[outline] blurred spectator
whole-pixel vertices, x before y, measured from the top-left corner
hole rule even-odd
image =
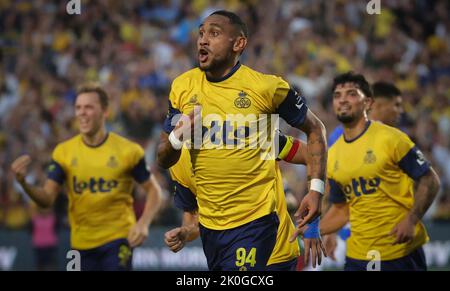
[[[28,207],[23,200],[21,195],[16,192],[11,192],[7,201],[6,207],[4,209],[4,224],[7,229],[12,230],[25,229],[29,224],[30,219]]]

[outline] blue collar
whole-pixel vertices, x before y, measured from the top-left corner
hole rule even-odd
[[[344,141],[347,143],[351,143],[355,141],[361,137],[367,130],[369,127],[371,123],[371,122],[369,119],[366,123],[364,130],[357,136],[355,138],[348,140],[346,139],[344,133],[343,135]]]
[[[83,138],[81,138],[82,141],[84,145],[90,148],[97,148],[101,146],[107,141],[109,136],[109,132],[108,131],[105,137],[99,144],[95,145],[89,145],[84,142]]]
[[[239,61],[238,61],[236,65],[232,68],[230,72],[224,76],[220,78],[214,79],[216,78],[207,78],[209,77],[205,74],[206,75],[206,79],[210,82],[211,82],[215,83],[224,81],[229,78],[240,68],[241,64]]]

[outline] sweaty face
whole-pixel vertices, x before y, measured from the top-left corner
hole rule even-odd
[[[367,108],[368,100],[364,93],[360,90],[358,85],[353,83],[346,83],[337,85],[334,91],[333,96],[333,108],[338,120],[344,124],[348,124],[357,121],[365,115],[365,111]]]
[[[91,136],[95,135],[100,129],[103,125],[105,118],[105,113],[101,106],[99,96],[94,92],[78,94],[75,104],[75,113],[76,117],[79,127],[80,133]]]
[[[229,21],[229,19],[220,15],[212,15],[205,19],[205,21],[200,25],[197,43],[199,67],[204,71],[214,70],[230,63],[230,61],[233,57],[233,45],[237,35],[235,28]]]
[[[371,105],[370,116],[371,119],[379,121],[391,126],[397,126],[401,115],[403,111],[402,102],[402,96],[397,96],[392,99],[381,97],[375,98],[373,104]]]

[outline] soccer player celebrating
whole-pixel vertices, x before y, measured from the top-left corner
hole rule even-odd
[[[173,229],[165,233],[165,243],[172,251],[177,252],[181,250],[187,242],[194,240],[199,236],[198,217],[198,205],[195,195],[196,189],[192,167],[188,150],[183,148],[180,158],[176,164],[170,168],[170,172],[175,184],[175,205],[179,208],[184,211],[182,226]],[[281,173],[277,165],[276,187],[277,191],[277,212],[280,222],[275,246],[268,262],[267,270],[272,271],[292,271],[296,270],[299,253],[299,248],[297,242],[286,243],[296,230],[287,209]],[[299,164],[306,164],[306,144],[289,136],[282,135],[280,131],[277,135],[279,139],[279,153],[276,159]],[[310,228],[310,233],[305,233],[303,237],[305,252],[304,260],[306,265],[310,252],[312,256],[312,264],[314,268],[317,262],[320,266],[322,259],[322,251],[326,257],[325,251],[319,236],[314,236],[313,232]],[[243,260],[237,260],[236,264],[241,265]],[[213,265],[208,267],[213,270]]]
[[[390,126],[397,127],[402,113],[403,113],[402,99],[401,92],[394,84],[382,81],[377,81],[372,86],[373,96],[367,113],[370,120],[379,121]],[[340,125],[334,129],[330,136],[328,142],[330,148],[343,132],[343,126]]]
[[[75,105],[75,114],[78,122],[80,134],[58,145],[53,152],[52,161],[48,170],[48,177],[43,187],[34,187],[26,182],[27,167],[31,161],[29,155],[22,156],[15,160],[11,167],[18,181],[29,196],[41,207],[51,207],[65,182],[68,193],[69,203],[68,209],[71,232],[71,248],[80,251],[81,270],[131,270],[132,248],[140,245],[147,238],[149,226],[160,205],[161,189],[156,179],[151,175],[146,166],[143,149],[138,145],[114,133],[105,131],[105,120],[107,116],[108,100],[107,93],[100,87],[94,84],[89,84],[81,87],[77,93]],[[144,212],[137,223],[132,205],[133,179],[140,184],[147,193],[147,199]]]
[[[403,111],[401,91],[393,84],[385,81],[379,81],[372,84],[372,88],[373,94],[368,113],[369,120],[378,121],[390,126],[397,127]],[[335,259],[334,254],[335,248],[337,247],[336,234],[331,234],[323,237],[323,238],[327,253],[333,259]],[[328,141],[330,148],[343,133],[343,126],[339,125],[331,134]],[[346,240],[351,230],[346,226],[338,233],[342,233],[341,237]],[[413,183],[412,178],[410,183]]]
[[[366,112],[370,104],[371,91],[368,83],[362,75],[347,73],[335,78],[333,86],[333,108],[344,129],[344,133],[329,150],[328,159],[328,178],[330,201],[332,205],[320,223],[320,230],[322,234],[334,233],[350,220],[352,234],[348,240],[345,270],[369,270],[368,259],[373,259],[380,262],[380,270],[426,270],[425,256],[421,246],[429,240],[421,219],[431,204],[439,188],[439,180],[435,172],[423,155],[407,135],[395,128],[368,119]],[[414,193],[413,179],[417,185]]]
[[[175,130],[173,118],[181,113],[186,115],[192,112],[195,105],[202,105],[202,116],[208,117],[203,122],[204,129],[209,132],[211,138],[204,140],[201,148],[191,149],[191,158],[196,181],[200,228],[203,245],[209,266],[214,266],[214,270],[239,270],[236,265],[238,250],[244,250],[239,253],[240,257],[255,256],[251,263],[243,263],[247,270],[264,270],[275,244],[279,219],[275,213],[276,199],[276,171],[275,160],[261,158],[261,154],[267,153],[271,149],[246,147],[242,148],[232,147],[236,137],[244,135],[248,131],[235,128],[226,118],[230,115],[261,116],[265,114],[270,119],[272,113],[278,114],[291,125],[304,131],[307,135],[307,165],[312,187],[302,201],[297,212],[300,227],[316,219],[320,214],[320,205],[326,170],[326,150],[325,129],[322,123],[307,107],[303,97],[296,94],[283,79],[275,76],[259,73],[240,63],[239,58],[247,44],[247,27],[236,14],[226,11],[216,11],[206,18],[199,28],[199,34],[197,43],[199,67],[182,74],[173,81],[169,99],[169,112],[158,149],[158,164],[166,169],[172,166],[179,160],[181,152],[180,134]],[[230,138],[228,132],[234,133],[234,138]],[[222,149],[213,146],[221,143]]]

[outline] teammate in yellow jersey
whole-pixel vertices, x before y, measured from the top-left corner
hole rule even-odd
[[[80,251],[81,270],[131,270],[132,248],[140,245],[147,238],[149,226],[160,205],[160,186],[152,174],[148,171],[144,158],[144,151],[139,145],[105,129],[105,120],[107,116],[108,97],[105,91],[95,84],[89,84],[80,88],[77,94],[75,105],[75,114],[78,122],[80,134],[57,145],[52,156],[52,161],[48,170],[48,177],[43,187],[36,187],[28,184],[25,180],[30,159],[27,155],[20,157],[14,161],[11,167],[18,181],[29,196],[41,207],[51,207],[65,183],[69,201],[68,211],[71,230],[71,248]],[[132,205],[133,180],[140,184],[148,194],[144,212],[137,223]]]
[[[181,134],[175,130],[177,114],[191,114],[195,105],[201,105],[202,127],[204,132],[200,147],[196,146],[196,138],[190,152],[196,181],[200,229],[203,245],[210,269],[215,270],[236,270],[241,268],[235,265],[237,256],[246,258],[243,267],[250,270],[261,270],[265,269],[276,240],[278,219],[275,213],[276,199],[276,172],[275,159],[264,159],[271,150],[270,147],[259,146],[254,148],[246,144],[255,137],[259,137],[264,127],[259,121],[266,121],[270,126],[275,118],[272,114],[278,114],[291,125],[304,131],[307,135],[307,165],[311,180],[310,190],[300,204],[297,214],[300,227],[316,219],[320,213],[320,205],[326,171],[326,150],[325,129],[322,123],[308,108],[303,97],[299,95],[281,78],[256,72],[238,61],[247,44],[247,27],[236,14],[226,11],[216,11],[206,18],[200,26],[197,44],[199,67],[182,74],[173,81],[169,98],[169,111],[158,148],[158,164],[166,169],[172,166],[179,160],[181,152]],[[239,116],[250,119],[250,126],[237,126],[233,118]],[[252,129],[257,122],[259,131],[255,134]],[[242,148],[237,146],[243,139],[246,145]]]
[[[425,228],[420,220],[432,202],[439,188],[439,180],[435,172],[408,136],[399,130],[381,123],[368,120],[366,112],[370,104],[371,88],[363,76],[351,73],[346,73],[335,78],[333,86],[333,107],[338,119],[344,126],[344,133],[329,150],[328,159],[328,189],[332,205],[320,223],[321,234],[333,233],[342,227],[349,219],[352,233],[347,243],[347,253],[345,270],[367,270],[369,266],[383,270],[426,270],[425,256],[421,246],[428,241],[428,237]],[[410,179],[417,183],[415,194]],[[367,264],[374,260],[379,261],[379,264]]]
[[[170,172],[175,185],[175,205],[179,208],[184,211],[182,226],[173,229],[165,233],[165,243],[172,251],[177,252],[183,248],[186,242],[190,242],[199,236],[198,217],[198,208],[197,201],[195,197],[196,190],[193,171],[188,150],[183,148],[179,161],[174,166],[170,168]],[[296,270],[299,253],[299,248],[297,242],[287,243],[288,239],[293,235],[295,228],[287,209],[281,173],[277,165],[277,212],[280,222],[275,246],[268,263],[268,270],[273,271],[292,271]],[[306,164],[306,144],[289,136],[284,135],[279,132],[278,134],[280,145],[278,160],[284,160],[291,163],[302,164]],[[322,256],[322,251],[326,257],[324,249],[319,236],[319,238],[303,238],[306,253],[304,257],[306,263],[309,257],[310,251],[312,256],[312,265],[321,264]],[[240,264],[238,259],[235,264]]]
[[[372,84],[373,95],[368,114],[369,120],[378,121],[390,126],[397,127],[401,118],[401,114],[403,113],[402,98],[402,93],[395,85],[389,82],[379,81]],[[323,240],[327,253],[331,259],[335,260],[334,252],[337,246],[336,232],[332,234],[323,236]],[[343,127],[339,125],[330,136],[329,144],[330,148],[334,142],[343,134]],[[351,229],[345,227],[339,232],[341,237],[345,240],[347,239]],[[410,183],[414,183],[414,180],[410,179]],[[334,133],[335,138],[331,139]]]

